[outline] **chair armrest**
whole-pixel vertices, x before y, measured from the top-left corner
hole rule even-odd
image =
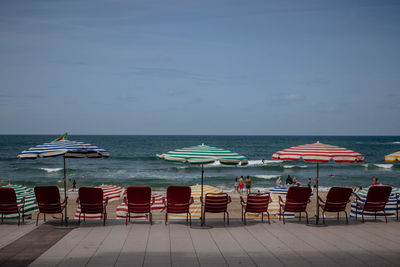
[[[25,197],[23,197],[19,203],[20,204],[24,203],[25,201]]]
[[[165,207],[167,206],[166,199],[164,196],[162,199],[162,201]]]
[[[109,198],[107,196],[104,203],[104,207],[106,207],[108,203]]]
[[[232,202],[232,200],[230,196],[228,196],[228,204]]]
[[[193,204],[194,202],[194,198],[192,197],[190,197],[189,205]]]
[[[123,201],[125,204],[129,204],[128,203],[126,195],[123,199]]]
[[[153,195],[151,201],[150,205],[152,206],[155,202],[155,198]]]
[[[325,203],[325,202],[319,195],[318,197],[319,201],[323,203]]]
[[[67,205],[68,197],[68,195],[61,204],[60,202],[61,205]]]
[[[79,204],[80,202],[79,195],[77,199],[76,198],[76,203]]]
[[[279,204],[284,204],[285,203],[280,195],[278,196],[279,200]]]
[[[400,194],[398,193],[396,193],[395,197],[399,203],[400,200]]]

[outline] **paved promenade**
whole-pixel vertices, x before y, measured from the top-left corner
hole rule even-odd
[[[230,226],[225,227],[220,220],[214,220],[209,223],[214,228],[206,229],[198,229],[174,221],[166,227],[162,221],[157,221],[152,225],[142,222],[125,226],[124,221],[110,220],[104,228],[100,223],[90,222],[70,231],[61,233],[54,232],[54,226],[43,225],[37,228],[32,223],[18,227],[10,224],[0,226],[0,245],[0,261],[3,254],[3,264],[6,256],[2,251],[16,242],[23,244],[26,236],[31,236],[27,241],[34,247],[42,242],[50,244],[43,254],[31,260],[31,266],[196,266],[362,266],[400,266],[400,222],[391,220],[387,225],[383,221],[362,223],[352,221],[349,226],[343,222],[330,221],[327,227],[311,227],[296,221],[291,221],[284,225],[277,220],[272,220],[270,225],[249,220],[248,226],[243,226],[239,220],[232,220]],[[47,238],[32,239],[32,235],[40,229],[42,238],[48,231]],[[7,260],[7,266],[20,265],[15,257]],[[50,241],[51,236],[58,238],[58,242]],[[4,236],[4,232],[10,233]]]

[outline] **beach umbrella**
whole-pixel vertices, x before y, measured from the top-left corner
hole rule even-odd
[[[201,195],[203,195],[204,186],[204,164],[209,164],[218,161],[222,164],[231,165],[247,165],[249,160],[245,157],[236,153],[227,150],[209,146],[202,144],[203,145],[194,146],[175,150],[162,154],[157,154],[158,158],[166,160],[166,161],[182,163],[197,164],[201,164]],[[203,205],[201,205],[201,215],[203,210]],[[201,225],[203,225],[203,221],[201,218]]]
[[[317,203],[316,210],[316,225],[319,221],[319,201],[318,197],[319,169],[319,163],[323,163],[328,162],[332,160],[337,163],[343,163],[364,162],[364,155],[358,153],[348,149],[318,142],[317,143],[301,145],[293,147],[277,152],[272,155],[272,159],[288,160],[293,161],[297,161],[302,158],[306,162],[313,162],[317,163],[316,190],[316,199]]]
[[[0,187],[7,188],[11,188],[15,191],[17,199],[17,203],[19,203],[23,197],[24,199],[25,197],[24,206],[24,215],[31,215],[34,211],[38,210],[38,205],[37,207],[36,198],[33,189],[25,186],[20,185],[8,184],[10,185],[5,185]],[[17,214],[7,214],[9,215],[4,215],[4,218],[13,219],[19,218]]]
[[[68,134],[66,133],[51,142],[42,144],[28,149],[19,153],[18,156],[19,159],[33,159],[49,157],[63,156],[64,160],[64,175],[63,179],[64,183],[64,197],[67,198],[67,173],[66,158],[100,158],[104,157],[106,158],[110,156],[109,152],[96,146],[83,142],[74,141],[68,140]],[[65,209],[65,223],[67,226],[68,220],[67,213],[67,209]]]
[[[385,161],[387,162],[391,162],[391,163],[396,161],[400,161],[400,151],[387,155],[383,156],[385,157]]]

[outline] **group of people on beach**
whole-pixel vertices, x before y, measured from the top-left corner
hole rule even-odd
[[[235,184],[234,193],[244,194],[243,193],[244,185],[246,185],[246,194],[252,193],[251,192],[251,184],[252,182],[250,176],[247,176],[245,180],[243,176],[239,177],[241,178],[235,178]]]

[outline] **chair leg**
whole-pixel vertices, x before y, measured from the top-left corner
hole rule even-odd
[[[309,212],[305,211],[306,215],[306,220],[307,224],[309,224],[308,213]]]
[[[20,224],[20,214],[18,212],[18,227]]]
[[[339,212],[337,212],[337,222],[339,222]]]
[[[283,224],[285,224],[285,212],[284,210],[282,216]]]
[[[376,214],[377,212],[375,210],[375,222],[376,220]]]
[[[346,220],[346,224],[349,224],[348,220],[348,216],[347,211],[343,211],[345,212]]]
[[[189,222],[190,227],[191,226],[191,222],[192,216],[191,218],[191,213],[189,211],[189,219],[190,217]]]
[[[364,223],[364,217],[363,210],[361,214],[362,214],[362,223]]]
[[[44,213],[44,222],[46,222],[46,213]]]
[[[167,225],[168,218],[168,214],[166,211],[165,218],[165,225]]]
[[[188,212],[186,215],[186,226],[188,223]],[[202,221],[202,218],[201,219]]]
[[[268,220],[268,224],[270,224],[270,215],[268,211],[267,212]]]
[[[246,217],[246,212],[244,212],[243,216],[244,214],[244,224],[246,225],[247,224]]]
[[[130,216],[129,212],[127,212],[126,219],[126,225],[128,225],[128,217]]]
[[[38,226],[38,221],[40,213],[41,212],[38,212],[36,222],[36,226]]]
[[[225,216],[226,218],[225,211],[224,214],[224,224],[226,220]]]
[[[387,218],[385,210],[383,210],[385,218],[385,222],[387,223]]]
[[[2,212],[2,223],[3,225],[4,214]]]
[[[105,227],[107,217],[107,213],[105,211],[103,218],[103,224]]]
[[[263,221],[263,212],[261,213],[262,217],[262,223]]]
[[[280,206],[279,213],[279,221],[281,221],[281,217],[282,211]]]
[[[80,225],[81,213],[79,213],[78,220],[78,225]]]
[[[322,212],[323,224],[325,224],[325,211]]]
[[[63,224],[64,220],[63,213],[61,211],[61,226]]]
[[[152,213],[150,211],[149,215],[150,221],[150,225],[152,225]]]
[[[227,223],[229,226],[229,214],[230,213],[226,212],[227,216]]]
[[[86,214],[84,212],[84,222],[86,222]]]
[[[299,212],[299,222],[301,222],[301,212]]]

